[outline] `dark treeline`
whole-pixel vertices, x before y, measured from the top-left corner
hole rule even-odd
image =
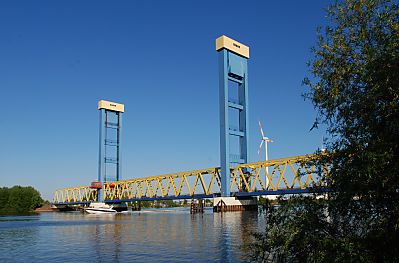
[[[26,187],[19,186],[15,186],[11,188],[6,187],[0,188],[0,214],[15,214],[26,213],[32,211],[36,208],[41,206],[43,204],[43,200],[40,194],[37,190],[30,186]]]

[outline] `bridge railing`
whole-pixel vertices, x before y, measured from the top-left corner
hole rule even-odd
[[[231,168],[231,181],[230,190],[233,194],[242,193],[256,193],[265,192],[272,194],[279,191],[299,189],[305,189],[321,187],[319,178],[328,174],[329,166],[317,164],[319,157],[318,155],[306,155],[299,156],[244,164],[240,164]],[[220,171],[219,168],[211,168],[207,169],[197,170],[186,172],[182,172],[120,181],[104,184],[104,199],[109,201],[128,200],[136,200],[154,198],[164,199],[169,198],[173,199],[186,198],[192,196],[207,196],[220,193],[221,189]],[[56,190],[54,197],[54,203],[69,203],[91,201],[97,199],[97,192],[87,187],[68,188]]]

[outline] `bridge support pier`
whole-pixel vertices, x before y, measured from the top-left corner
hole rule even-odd
[[[216,197],[215,199],[214,197],[213,210],[214,212],[218,212],[239,211],[257,211],[258,207],[258,202],[256,197],[247,197],[243,198],[231,197]]]
[[[204,199],[196,200],[192,199],[191,204],[190,210],[190,214],[200,213],[204,213],[205,204],[205,200]]]

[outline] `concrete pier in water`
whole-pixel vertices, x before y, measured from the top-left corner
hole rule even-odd
[[[247,197],[243,198],[231,197],[215,197],[213,203],[213,211],[216,212],[237,211],[256,211],[258,208],[258,202],[256,197]]]

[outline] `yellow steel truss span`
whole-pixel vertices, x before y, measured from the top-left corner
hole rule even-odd
[[[231,192],[245,192],[274,191],[296,189],[305,189],[311,187],[320,187],[319,177],[327,175],[329,169],[328,165],[323,165],[321,169],[316,169],[321,166],[316,166],[319,155],[312,154],[252,163],[242,164],[231,168],[231,183],[230,188]],[[186,172],[181,172],[114,182],[110,183],[104,185],[104,200],[119,200],[149,198],[159,198],[176,197],[176,199],[183,196],[208,195],[220,193],[221,186],[219,168],[211,168],[207,169],[197,170]],[[90,189],[88,185],[79,187],[60,189],[55,191],[53,203],[79,203],[96,200],[97,196],[96,190]]]
[[[88,186],[81,186],[79,187],[75,187],[60,189],[56,190],[54,194],[53,201],[55,203],[70,203],[79,202],[79,203],[88,201],[92,201],[97,199],[97,191],[94,189],[92,189]]]

